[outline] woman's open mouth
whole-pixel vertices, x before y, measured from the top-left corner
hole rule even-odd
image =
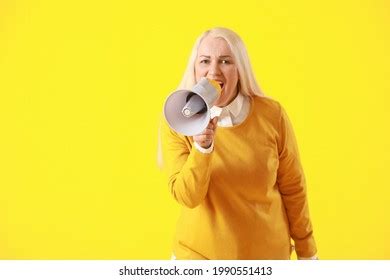
[[[220,81],[216,81],[220,86],[221,88],[221,92],[224,88],[224,83]]]

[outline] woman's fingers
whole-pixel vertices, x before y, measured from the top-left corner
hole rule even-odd
[[[213,139],[212,135],[207,135],[204,134],[197,136],[197,141],[202,141],[200,142],[207,141],[212,141]]]
[[[215,130],[217,127],[218,117],[214,117],[212,120],[212,124],[213,124]]]
[[[206,128],[202,133],[202,134],[209,135],[213,135],[214,134],[214,130],[212,129]]]
[[[218,119],[219,118],[215,117],[211,120],[210,119],[209,125],[208,123],[207,129],[210,129],[215,130],[217,126],[217,123]]]
[[[210,147],[214,139],[214,136],[217,125],[217,117],[216,117],[211,120],[210,121],[206,129],[199,134],[200,135],[195,135],[193,138],[201,147],[206,148]]]

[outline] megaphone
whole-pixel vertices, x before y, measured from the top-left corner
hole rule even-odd
[[[175,131],[186,136],[192,136],[201,133],[207,126],[210,120],[210,110],[218,98],[221,92],[221,86],[215,81],[202,77],[200,81],[190,90],[179,90],[172,93],[167,99],[164,105],[164,115],[170,127]]]

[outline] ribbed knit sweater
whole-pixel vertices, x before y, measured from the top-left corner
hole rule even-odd
[[[300,162],[298,149],[292,126],[285,111],[278,102],[266,97],[254,97],[250,99],[251,107],[248,116],[241,124],[230,127],[218,127],[215,134],[214,149],[210,154],[201,153],[194,147],[192,138],[173,132],[165,122],[162,131],[162,140],[164,167],[168,176],[168,185],[173,198],[183,206],[177,226],[173,249],[177,259],[289,259],[292,251],[291,239],[294,240],[296,252],[299,257],[311,257],[317,253],[309,213],[304,172]]]

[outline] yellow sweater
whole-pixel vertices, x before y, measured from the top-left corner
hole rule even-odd
[[[252,97],[249,116],[240,124],[229,128],[217,127],[213,152],[209,154],[200,153],[193,145],[192,137],[185,137],[173,131],[164,123],[162,137],[164,167],[168,175],[168,184],[172,195],[183,207],[178,223],[173,249],[177,259],[289,259],[291,254],[290,236],[294,241],[297,254],[301,257],[310,257],[316,254],[316,247],[309,215],[304,174],[300,163],[297,145],[291,125],[285,112],[278,102],[264,97]]]

